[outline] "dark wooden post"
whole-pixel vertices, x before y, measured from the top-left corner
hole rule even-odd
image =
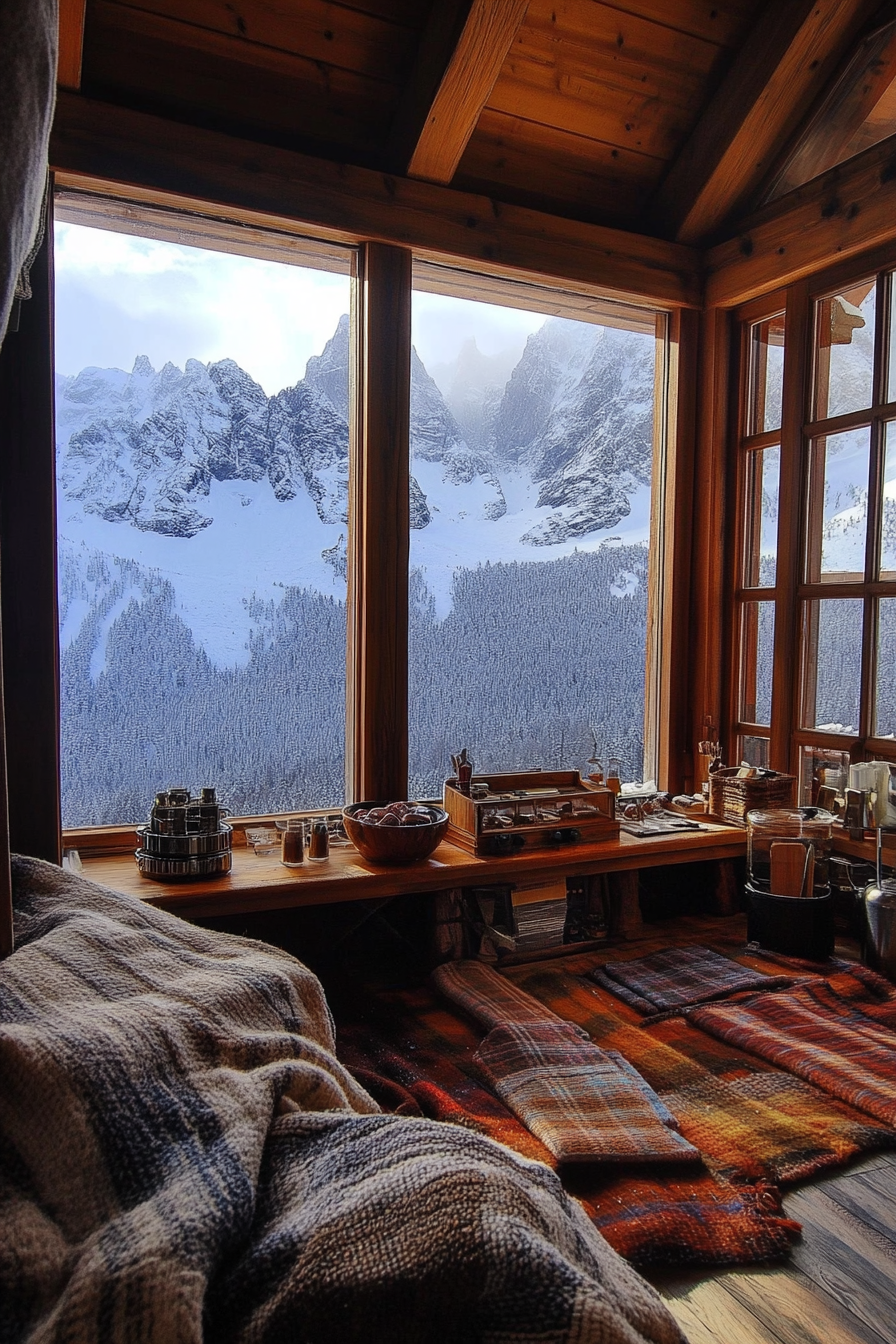
[[[0,603],[3,637],[2,661],[10,849],[60,863],[61,835],[55,491],[52,282],[52,225],[31,270],[32,298],[21,305],[18,331],[8,333],[0,353]],[[0,877],[2,881],[3,857],[0,853]]]
[[[4,718],[3,713],[2,676],[0,674],[0,960],[12,952],[14,943],[12,896],[6,770]]]
[[[408,764],[407,687],[409,521],[409,444],[411,253],[406,249],[371,243],[361,248],[355,306],[354,417],[350,508],[355,519],[350,553],[347,728],[347,793],[356,799],[390,799],[406,797]]]

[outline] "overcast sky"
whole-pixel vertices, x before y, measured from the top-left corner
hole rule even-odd
[[[169,360],[181,367],[191,357],[206,363],[228,357],[234,359],[271,395],[301,379],[309,356],[320,353],[349,304],[349,278],[333,274],[60,222],[56,224],[56,357],[58,373],[73,374],[90,365],[130,370],[137,355],[146,354],[156,369]],[[545,321],[542,315],[416,292],[413,307],[413,340],[427,368],[451,362],[466,339],[474,335],[481,352],[492,355],[510,348],[521,354],[527,336]]]

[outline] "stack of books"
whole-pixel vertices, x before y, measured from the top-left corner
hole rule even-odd
[[[547,883],[543,882],[519,885],[512,892],[513,924],[515,948],[519,952],[547,949],[562,945],[567,914],[567,892],[565,878]]]

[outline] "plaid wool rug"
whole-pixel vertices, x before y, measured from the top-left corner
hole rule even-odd
[[[688,1010],[689,1021],[701,1030],[761,1057],[890,1126],[896,1126],[896,987],[866,968],[841,963],[822,979],[800,985],[785,994],[751,995],[732,1003],[714,1004]]]
[[[792,986],[794,977],[766,974],[744,966],[706,947],[688,945],[664,949],[635,960],[608,963],[591,971],[591,977],[598,985],[619,997],[639,1012],[655,1019],[658,1014],[679,1012],[687,1006],[728,997],[736,993],[751,989],[772,990]]]
[[[783,1257],[798,1234],[799,1225],[783,1216],[777,1191],[759,1176],[735,1183],[696,1164],[673,1164],[668,1167],[606,1166],[570,1167],[563,1176],[564,1185],[580,1202],[606,1240],[638,1268],[693,1264],[723,1265],[760,1262]],[[365,1069],[365,1083],[386,1106],[386,1095],[375,1091],[369,1074],[379,1074],[419,1106],[420,1113],[489,1136],[525,1156],[556,1167],[556,1158],[479,1080],[472,1060],[481,1039],[473,1023],[442,1002],[428,987],[340,1002],[330,994],[337,1016],[338,1055],[351,1069]]]
[[[570,1024],[488,966],[473,960],[444,963],[430,977],[437,990],[489,1032],[473,1059],[478,1074],[520,1120],[540,1140],[559,1163],[697,1161],[700,1153],[677,1133],[678,1123],[641,1076],[618,1054],[612,1056],[600,1050],[580,1028]]]
[[[893,1129],[769,1063],[696,1029],[680,1016],[643,1030],[643,1016],[584,977],[598,964],[620,954],[618,949],[506,969],[501,976],[542,1002],[554,1015],[582,1026],[604,1052],[617,1051],[634,1066],[678,1118],[683,1136],[701,1150],[706,1166],[568,1168],[562,1179],[612,1246],[638,1266],[749,1264],[783,1257],[798,1233],[798,1224],[782,1216],[778,1185],[799,1181],[896,1142]],[[424,1114],[484,1133],[526,1155],[556,1165],[553,1156],[479,1080],[473,1060],[481,1035],[470,1021],[425,988],[362,995],[354,987],[341,1001],[330,992],[337,1019],[338,1054],[351,1068],[362,1067],[399,1085]],[[743,958],[757,970],[780,971],[774,963],[752,955]],[[719,946],[726,951],[737,946],[736,940],[720,933]]]
[[[539,1138],[559,1163],[607,1161],[616,1162],[662,1162],[699,1161],[699,1151],[681,1136],[671,1114],[641,1078],[618,1054],[612,1056],[595,1047],[581,1029],[564,1022],[549,1020],[538,1023],[513,1023],[494,1027],[472,1059],[484,1080],[532,1134]]]

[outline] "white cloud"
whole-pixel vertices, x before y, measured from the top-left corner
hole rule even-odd
[[[228,357],[234,359],[271,394],[300,380],[309,356],[320,353],[350,302],[349,279],[343,276],[59,222],[56,226],[56,273],[57,369],[72,374],[89,365],[130,369],[137,355],[146,354],[157,368],[169,360],[181,367],[191,356],[205,363]]]
[[[544,314],[463,299],[415,291],[413,296],[412,323],[413,342],[422,361],[428,369],[454,361],[467,338],[475,337],[480,352],[492,356],[512,349],[519,356],[523,350],[527,337],[542,326],[546,320]]]

